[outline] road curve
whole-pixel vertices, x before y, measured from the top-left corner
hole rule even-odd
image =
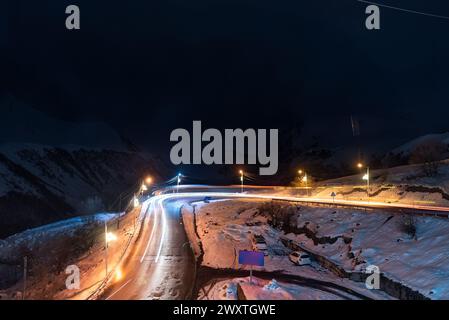
[[[189,299],[194,286],[195,276],[195,263],[180,216],[180,209],[183,204],[190,201],[203,199],[207,196],[215,198],[240,198],[276,200],[323,204],[335,204],[353,207],[365,207],[387,209],[406,209],[419,212],[423,210],[437,214],[441,213],[447,217],[449,208],[443,207],[415,206],[404,204],[394,204],[371,201],[352,201],[294,197],[263,193],[238,193],[239,187],[204,187],[194,192],[186,192],[190,189],[184,189],[182,193],[162,193],[147,200],[144,205],[147,209],[142,219],[140,232],[128,250],[130,250],[120,267],[123,275],[122,279],[109,286],[100,297],[100,299],[134,300],[147,299]],[[219,190],[215,192],[205,192],[204,189]]]
[[[184,245],[189,242],[180,219],[179,210],[183,203],[182,198],[164,195],[151,198],[145,204],[148,208],[141,224],[141,231],[129,249],[129,253],[119,266],[123,275],[122,279],[112,284],[105,290],[99,299],[114,300],[136,300],[159,299],[186,299],[190,298],[192,288],[194,284],[194,275],[195,261],[189,245]]]

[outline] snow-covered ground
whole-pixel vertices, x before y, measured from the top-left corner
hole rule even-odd
[[[240,286],[245,299],[250,300],[340,300],[342,298],[334,294],[311,288],[306,288],[298,285],[272,280],[271,281],[253,277],[251,284],[248,276],[243,278],[232,278],[232,279],[209,283],[204,289],[204,291],[200,291],[198,299],[201,300],[237,300],[238,298],[237,288]]]
[[[428,176],[423,173],[422,165],[410,165],[384,169],[370,170],[370,199],[377,201],[396,203],[395,202],[420,205],[438,205],[449,206],[449,160],[444,160],[439,164],[438,173],[434,176]],[[313,197],[330,199],[333,191],[336,195],[336,199],[357,200],[367,200],[367,188],[366,181],[362,179],[365,172],[363,168],[359,174],[326,181],[313,184],[311,192]]]
[[[120,223],[117,222],[118,214],[103,213],[89,216],[78,217],[27,230],[0,241],[0,265],[17,266],[21,270],[24,256],[28,257],[27,299],[51,299],[55,300],[68,299],[87,299],[101,286],[105,278],[105,262],[104,231],[106,222],[109,231],[115,234],[117,241],[110,241],[108,251],[108,262],[110,275],[115,277],[116,267],[123,256],[138,227],[138,220],[142,218],[147,207],[144,206],[125,215],[121,214]],[[71,290],[67,289],[65,282],[68,276],[65,272],[66,267],[73,264],[80,269],[80,288]],[[20,298],[22,290],[22,274],[20,273],[15,285],[0,291],[3,298],[14,299]]]
[[[202,260],[202,266],[218,269],[233,269],[240,270],[249,268],[238,265],[238,250],[252,250],[252,235],[257,234],[263,235],[268,245],[268,254],[265,258],[265,266],[261,268],[254,268],[254,270],[273,272],[280,272],[293,275],[298,275],[312,279],[331,282],[347,288],[350,288],[367,296],[377,299],[387,299],[391,297],[380,292],[374,292],[365,288],[364,284],[340,278],[315,263],[311,266],[296,266],[289,260],[288,255],[291,251],[283,245],[280,239],[282,233],[268,225],[267,218],[258,214],[258,207],[264,202],[259,200],[228,200],[208,203],[199,202],[184,206],[182,212],[186,230],[198,258]],[[193,205],[195,209],[196,231],[193,225]]]
[[[372,210],[366,211],[344,209],[300,207],[296,216],[296,225],[299,229],[306,228],[315,234],[316,238],[329,239],[327,243],[317,244],[304,233],[298,234],[289,233],[287,236],[313,251],[325,256],[350,271],[361,270],[369,265],[375,265],[379,267],[381,272],[389,277],[405,284],[432,299],[449,299],[449,256],[445,249],[449,244],[449,220],[440,218],[422,217],[416,217],[415,221],[417,232],[415,238],[404,232],[402,226],[405,220],[403,215],[384,213]],[[343,237],[350,240],[349,244],[344,241]]]
[[[412,239],[401,231],[399,226],[404,218],[400,216],[372,210],[362,211],[347,209],[324,209],[303,207],[298,215],[297,226],[311,229],[320,237],[340,237],[333,245],[316,246],[306,235],[289,236],[337,262],[349,270],[353,267],[354,259],[348,259],[348,254],[354,254],[358,259],[367,262],[357,267],[373,264],[380,267],[382,272],[391,278],[402,282],[426,296],[433,299],[449,299],[449,256],[444,249],[449,243],[449,238],[446,231],[449,227],[449,220],[429,217],[415,217],[417,231],[416,238]],[[311,198],[331,198],[331,193],[335,193],[337,199],[400,203],[435,206],[449,206],[449,159],[439,162],[436,176],[425,175],[422,164],[401,166],[387,169],[370,170],[370,198],[366,194],[367,184],[362,178],[366,171],[362,169],[359,174],[312,184]],[[436,138],[433,136],[427,136],[400,147],[395,152],[408,153],[425,140]],[[295,194],[295,190],[278,190],[277,194]],[[437,136],[446,144],[448,133]],[[344,243],[342,236],[352,239],[350,244]]]

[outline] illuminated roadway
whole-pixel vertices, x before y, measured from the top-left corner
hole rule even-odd
[[[364,207],[414,212],[427,214],[448,216],[449,208],[445,207],[415,205],[396,203],[386,203],[375,201],[362,201],[322,199],[318,198],[283,196],[272,194],[265,194],[271,187],[246,187],[245,191],[255,192],[259,191],[261,193],[238,193],[240,186],[222,187],[215,187],[202,186],[182,188],[182,193],[175,193],[171,190],[165,190],[143,203],[140,227],[140,231],[129,249],[129,253],[120,265],[123,275],[122,279],[111,284],[99,298],[104,299],[132,300],[149,299],[190,299],[195,279],[195,261],[189,245],[180,214],[180,209],[183,204],[193,201],[203,200],[206,196],[213,198],[226,198],[271,199],[306,203],[339,205],[351,207]]]

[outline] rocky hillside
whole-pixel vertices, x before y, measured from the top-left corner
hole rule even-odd
[[[123,191],[130,196],[145,175],[150,174],[156,178],[165,174],[165,167],[160,161],[136,148],[130,141],[120,135],[112,128],[101,122],[70,122],[54,118],[27,105],[10,96],[0,96],[0,198],[0,239],[19,231],[76,215],[81,215],[106,210],[118,210],[119,201],[115,201]]]
[[[120,193],[136,187],[142,177],[148,173],[156,176],[161,169],[154,164],[158,162],[141,153],[95,149],[73,148],[69,149],[65,148],[44,146],[28,145],[0,149],[0,217],[1,221],[0,238],[25,229],[75,215],[87,214],[107,209],[118,209],[118,202],[114,202]]]

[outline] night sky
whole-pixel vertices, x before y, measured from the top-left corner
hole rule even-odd
[[[0,93],[13,95],[18,99],[53,116],[72,121],[102,120],[143,148],[169,155],[169,132],[178,127],[191,128],[191,120],[202,120],[205,127],[226,128],[279,128],[281,137],[292,128],[299,129],[304,140],[314,136],[325,145],[347,145],[352,143],[350,115],[359,118],[363,143],[374,148],[389,148],[422,134],[449,130],[449,20],[428,17],[381,8],[381,31],[368,31],[365,27],[365,5],[354,0],[324,1],[209,0],[185,1],[162,0],[104,1],[8,0],[1,4],[0,45],[1,52]],[[385,1],[383,3],[415,10],[449,16],[448,1],[425,0]],[[81,31],[65,30],[65,6],[76,3],[81,8]]]

